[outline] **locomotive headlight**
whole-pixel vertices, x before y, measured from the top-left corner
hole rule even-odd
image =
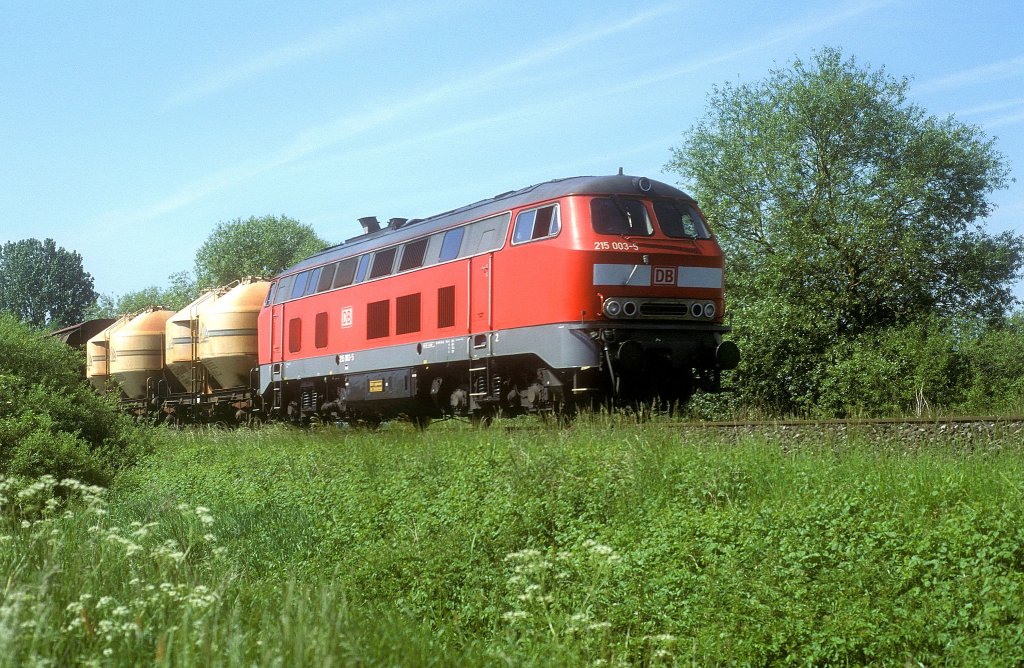
[[[706,303],[703,307],[703,314],[705,318],[714,318],[716,314],[716,308],[714,303]]]
[[[605,314],[611,317],[617,317],[622,311],[622,304],[618,301],[613,299],[609,299],[604,302],[603,310]]]
[[[690,315],[695,318],[703,317],[704,308],[702,304],[694,302],[690,307]]]
[[[638,311],[638,307],[636,303],[632,301],[627,301],[623,304],[622,311],[623,309],[623,314],[629,317],[632,317],[636,315]]]

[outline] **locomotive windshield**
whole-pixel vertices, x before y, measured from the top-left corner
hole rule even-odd
[[[663,233],[669,237],[682,238],[698,238],[703,239],[710,238],[710,233],[699,214],[693,206],[686,202],[674,200],[654,201],[654,210],[659,225]]]
[[[653,234],[653,226],[643,202],[637,200],[612,196],[604,198],[593,198],[590,205],[593,230],[597,233],[602,234],[633,236],[649,236]]]

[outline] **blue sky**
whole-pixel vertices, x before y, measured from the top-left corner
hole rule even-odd
[[[536,182],[567,176],[625,171],[678,184],[677,177],[662,170],[683,133],[705,113],[706,95],[716,83],[754,81],[824,46],[838,46],[862,64],[912,78],[911,100],[937,116],[953,115],[995,136],[1018,181],[993,197],[999,208],[986,224],[990,231],[1024,230],[1024,8],[1019,0],[969,2],[940,0],[661,2],[450,1],[424,2],[104,2],[74,3],[21,0],[0,3],[0,130],[3,158],[0,162],[0,241],[53,237],[60,246],[80,252],[99,292],[111,295],[167,283],[169,274],[192,269],[195,252],[219,221],[283,213],[310,225],[331,243],[359,234],[358,216],[423,217]]]

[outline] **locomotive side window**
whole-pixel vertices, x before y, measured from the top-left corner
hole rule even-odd
[[[294,274],[285,277],[280,281],[274,302],[275,304],[280,303],[287,298],[295,281],[296,276]]]
[[[317,267],[312,270],[309,275],[308,284],[304,294],[307,295],[313,294],[316,290],[317,285],[322,271],[322,267]]]
[[[358,258],[349,258],[340,262],[336,271],[333,283],[333,288],[343,287],[351,284],[354,279],[358,262]]]
[[[459,256],[459,252],[465,231],[465,227],[459,227],[445,232],[439,257],[439,262],[443,262],[455,259]]]
[[[389,275],[393,272],[395,258],[397,253],[397,247],[385,249],[374,254],[372,268],[369,275],[370,279],[378,278]]]
[[[273,299],[275,293],[275,289],[278,284],[274,281],[270,286],[264,303],[264,307],[269,306]]]
[[[327,347],[328,339],[328,313],[324,312],[319,312],[315,318],[315,344],[316,348],[323,348]]]
[[[602,234],[636,236],[649,236],[653,234],[653,226],[643,203],[637,200],[614,196],[603,198],[593,198],[590,205],[593,230],[597,233]]]
[[[405,244],[399,265],[399,271],[405,271],[417,268],[423,266],[424,260],[429,238],[422,238]]]
[[[559,208],[557,204],[523,212],[517,214],[512,240],[514,244],[556,236],[560,230]]]
[[[695,208],[687,203],[674,200],[663,200],[654,202],[655,215],[662,232],[667,236],[677,238],[696,238],[703,239],[710,238],[710,233]]]
[[[311,271],[307,270],[297,275],[295,282],[290,293],[290,298],[294,299],[302,296],[305,292],[305,291]]]
[[[458,257],[463,257],[496,250],[503,245],[511,215],[509,212],[477,221],[464,227],[466,231],[464,237]]]
[[[289,321],[288,334],[288,346],[289,352],[295,353],[301,350],[301,318],[293,318]]]
[[[420,331],[420,317],[421,297],[419,292],[414,294],[406,295],[396,298],[396,334],[406,334]]]
[[[372,302],[367,304],[367,339],[382,338],[388,336],[390,331],[389,314],[390,306],[390,300],[381,300],[383,301]]]
[[[337,268],[339,263],[333,263],[324,267],[321,273],[318,281],[316,285],[316,292],[323,292],[330,289],[332,285]]]
[[[428,266],[438,263],[445,233],[436,233],[427,238],[427,247],[425,253],[423,265]]]
[[[370,255],[368,254],[360,257],[359,259],[354,282],[358,283],[363,281],[365,279],[370,259]]]

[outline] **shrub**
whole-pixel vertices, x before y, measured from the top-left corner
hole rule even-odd
[[[965,352],[971,362],[971,376],[964,403],[964,409],[973,412],[1001,412],[1018,414],[1024,410],[1024,311],[1018,311],[1004,325],[988,329],[970,343]]]
[[[960,351],[956,337],[945,323],[932,320],[922,323],[890,328],[862,335],[839,343],[831,348],[816,369],[818,392],[816,407],[819,411],[832,415],[895,415],[909,412],[918,413],[951,406],[959,402],[969,373],[967,360]]]
[[[689,410],[690,414],[716,418],[763,413],[832,416],[874,416],[946,412],[1006,414],[1024,411],[1024,312],[1015,313],[1003,322],[985,323],[974,320],[935,317],[846,336],[825,336],[815,331],[813,320],[801,319],[787,305],[779,304],[765,314],[751,307],[743,310],[744,321],[736,324],[735,338],[744,354],[737,374],[728,379],[738,391],[730,397],[696,397]]]
[[[146,446],[144,434],[125,416],[119,414],[112,402],[96,395],[83,380],[81,354],[43,332],[35,330],[5,314],[0,314],[0,474],[9,473],[32,475],[51,474],[59,478],[72,477],[94,484],[106,484],[116,470],[136,461]]]

